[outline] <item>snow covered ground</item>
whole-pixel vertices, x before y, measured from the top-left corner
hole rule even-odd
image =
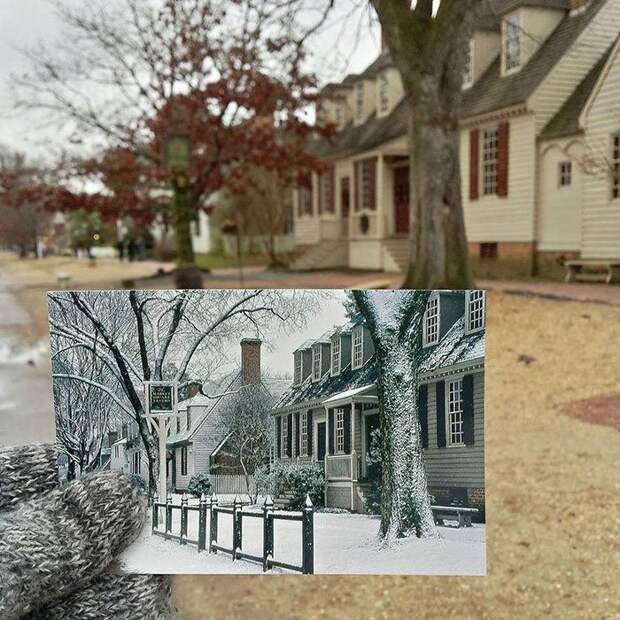
[[[471,528],[438,527],[440,538],[420,540],[414,538],[405,540],[391,548],[382,548],[377,539],[378,518],[360,514],[334,514],[317,512],[314,517],[315,547],[315,573],[332,574],[408,574],[431,575],[486,575],[485,525],[476,524]],[[263,568],[259,565],[245,560],[232,561],[229,554],[198,553],[195,545],[181,546],[178,541],[164,539],[151,534],[149,523],[137,541],[121,557],[121,568],[127,572],[176,574],[189,573],[261,573]],[[274,559],[293,564],[301,564],[301,522],[276,521],[274,525]],[[243,551],[258,555],[262,555],[262,519],[245,518],[243,522]],[[228,547],[232,546],[232,516],[220,513],[218,524],[218,543]],[[198,514],[190,511],[188,518],[189,538],[197,539]],[[179,533],[179,511],[174,511],[173,533]],[[270,573],[289,573],[284,570],[274,569]]]

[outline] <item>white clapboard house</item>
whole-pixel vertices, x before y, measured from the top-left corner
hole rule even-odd
[[[466,230],[471,253],[488,262],[521,259],[528,270],[533,262],[554,261],[559,258],[620,259],[620,3],[616,0],[490,0],[488,13],[479,20],[472,39],[463,53],[468,55],[460,135],[462,185]],[[365,71],[322,89],[317,115],[336,124],[338,131],[334,138],[313,143],[309,148],[330,166],[327,170],[296,191],[294,217],[296,244],[301,251],[296,267],[309,269],[341,266],[392,271],[401,270],[408,261],[409,201],[407,111],[400,77],[386,50]]]
[[[319,462],[324,464],[326,483],[325,504],[329,507],[339,507],[362,513],[370,486],[367,476],[367,460],[371,434],[379,423],[377,388],[378,375],[374,355],[374,347],[367,327],[361,318],[326,332],[315,340],[305,342],[293,353],[294,381],[272,410],[275,420],[275,457],[283,463]],[[480,508],[483,519],[485,502],[484,444],[485,297],[483,291],[463,292],[433,292],[424,318],[423,333],[411,334],[411,338],[422,338],[424,355],[421,369],[420,412],[424,457],[430,492],[440,504],[454,503]]]

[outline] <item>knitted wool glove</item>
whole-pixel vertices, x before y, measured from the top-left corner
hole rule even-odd
[[[46,618],[67,620],[112,618],[143,619],[169,618],[171,613],[169,577],[164,576],[122,575],[109,572],[114,557],[136,538],[145,523],[146,501],[131,484],[128,477],[114,472],[92,474],[66,486],[58,487],[55,450],[50,446],[33,445],[19,448],[0,448],[0,618]]]

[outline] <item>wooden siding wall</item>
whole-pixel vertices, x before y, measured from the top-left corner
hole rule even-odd
[[[586,120],[586,144],[600,166],[598,173],[584,176],[584,189],[582,213],[582,257],[587,258],[605,258],[620,259],[620,199],[612,200],[610,176],[606,162],[610,160],[612,151],[612,135],[620,131],[620,52],[616,57],[605,80],[593,101]]]
[[[484,463],[484,373],[475,373],[474,378],[474,446],[437,448],[437,439],[436,394],[435,384],[429,384],[428,395],[428,417],[429,447],[424,452],[428,483],[429,487],[472,487],[479,488],[485,486]]]
[[[536,151],[535,119],[533,115],[524,115],[510,118],[510,145],[508,167],[508,196],[484,195],[481,188],[478,200],[470,200],[470,175],[466,173],[470,168],[470,126],[461,130],[461,167],[463,174],[462,193],[467,237],[469,242],[477,243],[486,242],[532,242],[534,235],[534,207],[535,197]],[[480,138],[479,159],[482,160],[482,145],[484,128],[498,125],[497,121],[480,125]],[[479,182],[481,187],[483,180],[481,168],[479,171]]]
[[[536,133],[540,133],[545,126],[551,119],[594,65],[602,56],[618,35],[618,25],[620,21],[620,3],[616,0],[607,0],[596,16],[546,77],[531,98],[529,105],[536,113]]]

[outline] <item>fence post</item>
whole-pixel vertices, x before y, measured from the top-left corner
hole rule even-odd
[[[152,532],[156,531],[158,524],[158,495],[156,491],[153,496],[152,503]]]
[[[314,543],[313,528],[314,508],[308,493],[303,510],[302,525],[302,569],[303,574],[314,574]]]
[[[206,533],[206,524],[207,506],[207,502],[205,494],[203,493],[200,498],[199,505],[198,539],[198,552],[205,551]]]
[[[263,572],[265,572],[269,569],[268,558],[273,556],[273,520],[272,516],[273,512],[273,501],[270,495],[268,495],[263,506]]]
[[[185,546],[187,537],[188,512],[187,508],[188,504],[188,496],[184,492],[181,501],[181,523],[180,544]]]
[[[236,495],[234,500],[233,507],[233,546],[232,560],[235,561],[237,550],[241,550],[242,540],[241,542],[242,532],[241,525],[242,515],[240,514],[241,504],[239,497]]]
[[[217,550],[212,549],[212,543],[217,543],[218,525],[217,505],[218,503],[217,496],[214,494],[212,497],[210,507],[210,530],[209,543],[208,547],[209,553],[217,553]]]
[[[172,495],[169,493],[166,498],[165,529],[166,539],[171,532],[172,528]]]

